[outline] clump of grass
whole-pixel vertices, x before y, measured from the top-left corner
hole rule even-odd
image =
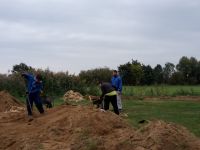
[[[200,86],[179,86],[161,85],[156,85],[152,86],[125,86],[123,89],[123,95],[126,96],[134,96],[138,97],[151,96],[200,96]]]
[[[87,150],[96,150],[97,148],[98,142],[96,140],[89,138],[86,143],[87,145]]]
[[[177,91],[172,95],[177,96],[192,96],[193,95],[192,91],[191,91],[187,89],[179,88],[181,89],[177,89]]]

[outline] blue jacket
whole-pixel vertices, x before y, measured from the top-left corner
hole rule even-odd
[[[117,91],[122,92],[122,80],[120,76],[113,76],[111,80],[111,83],[112,85]]]
[[[36,81],[35,77],[31,74],[28,74],[26,73],[21,75],[26,79],[27,79],[27,83],[28,81],[27,85],[27,89],[29,94],[32,93],[41,92],[43,88],[43,85],[41,81],[40,82]]]

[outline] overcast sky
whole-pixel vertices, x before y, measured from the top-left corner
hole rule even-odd
[[[81,70],[91,69],[91,68],[108,66],[112,69],[116,69],[119,64],[123,64],[133,59],[154,66],[159,63],[163,65],[167,62],[171,62],[176,64],[181,56],[193,56],[200,60],[200,0],[0,0],[0,73],[6,73],[15,64],[23,62],[33,67],[40,68],[49,68],[54,71],[68,71],[71,73],[77,73]]]

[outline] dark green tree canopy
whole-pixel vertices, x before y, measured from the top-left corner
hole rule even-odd
[[[31,66],[27,66],[25,63],[21,63],[17,65],[14,65],[12,69],[12,73],[18,73],[29,72],[33,71],[33,68]]]

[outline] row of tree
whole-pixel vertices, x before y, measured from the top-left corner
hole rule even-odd
[[[22,96],[25,92],[25,80],[21,77],[21,73],[25,72],[40,73],[43,77],[45,92],[51,95],[61,95],[68,90],[72,89],[80,92],[84,94],[98,94],[97,82],[100,80],[109,82],[111,78],[112,74],[112,70],[108,68],[99,68],[80,72],[79,75],[72,75],[67,72],[56,72],[58,73],[53,72],[48,69],[43,70],[41,69],[36,69],[23,63],[16,65],[14,65],[12,69],[11,74],[7,75],[3,74],[0,74],[0,90],[6,90],[17,96]],[[136,60],[132,60],[132,61],[119,66],[118,69],[123,81],[123,85],[142,85],[165,84],[181,85],[190,84],[194,84],[192,85],[200,84],[200,61],[193,57],[190,58],[186,57],[182,57],[177,65],[168,62],[163,67],[159,64],[152,68],[150,65],[145,65],[141,63]]]
[[[132,62],[129,62],[125,64],[119,66],[119,71],[123,79],[124,84],[129,85],[145,85],[160,84],[164,84],[183,85],[188,84],[193,85],[200,84],[200,61],[193,57],[189,58],[184,56],[180,59],[178,64],[174,66],[174,64],[169,62],[165,64],[163,68],[160,64],[156,65],[153,69],[150,65],[145,65],[140,63],[140,62],[132,60]]]

